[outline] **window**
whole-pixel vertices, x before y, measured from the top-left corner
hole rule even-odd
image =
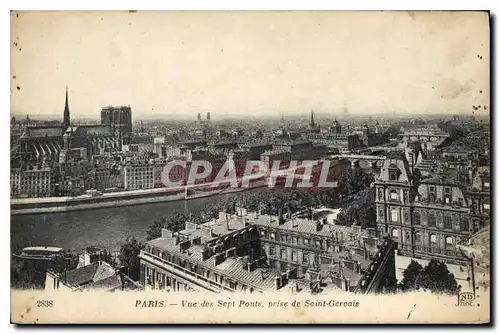
[[[421,225],[421,216],[419,212],[414,212],[413,217],[413,224],[419,226],[417,225]]]
[[[430,186],[429,189],[429,202],[432,203],[430,204],[435,203],[436,197],[436,188],[434,186]]]
[[[316,240],[315,243],[316,247],[320,248],[321,246],[321,241],[320,240]]]
[[[404,190],[404,202],[407,203],[409,202],[409,192],[408,190]]]
[[[463,198],[459,198],[458,201],[459,205],[462,206],[463,206]]]
[[[399,233],[398,229],[393,229],[392,232],[392,237],[394,238],[398,238],[399,234]]]
[[[444,229],[452,229],[452,220],[450,215],[444,215],[443,217]]]
[[[428,226],[431,227],[436,227],[436,217],[434,213],[429,213],[428,216]]]
[[[446,236],[445,242],[447,247],[453,246],[454,240],[453,240],[454,238],[450,236],[448,236],[447,238]]]
[[[390,193],[390,199],[393,201],[398,200],[398,194],[396,190],[391,190]]]
[[[260,232],[261,237],[265,237],[265,232],[266,231],[262,230]]]
[[[379,188],[378,193],[378,198],[381,202],[383,199],[383,189],[381,188]]]
[[[309,254],[307,253],[303,253],[302,260],[303,263],[309,263]]]
[[[270,234],[270,239],[274,240],[275,238],[275,234],[276,233],[272,232]]]
[[[444,190],[445,195],[451,195],[451,188],[447,187],[445,187]]]
[[[415,232],[415,243],[417,244],[421,244],[422,240],[422,236],[421,232]]]
[[[462,220],[461,220],[459,225],[460,231],[465,232],[465,231],[469,231],[469,221],[467,220],[468,219],[462,218]]]
[[[287,254],[286,249],[281,249],[281,259],[285,259],[287,258]]]
[[[309,239],[305,238],[304,239],[304,245],[309,245]]]
[[[393,208],[395,209],[391,209],[391,221],[394,222],[398,222],[399,219],[398,210],[397,208]]]
[[[275,247],[271,246],[269,250],[271,256],[275,256]]]
[[[430,237],[430,243],[434,245],[435,244],[437,243],[437,238],[435,234],[431,234]]]
[[[298,258],[297,260],[297,253],[296,251],[292,251],[292,260],[293,262],[297,262]]]
[[[282,242],[286,242],[287,240],[287,235],[285,234],[280,234],[280,238]]]

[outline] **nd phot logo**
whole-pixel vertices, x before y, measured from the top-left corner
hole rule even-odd
[[[466,307],[474,306],[478,306],[480,305],[475,302],[476,298],[475,294],[470,292],[464,292],[458,294],[458,303],[454,306]]]

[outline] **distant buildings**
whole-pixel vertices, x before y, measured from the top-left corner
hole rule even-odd
[[[157,187],[161,187],[165,186],[162,182],[161,178],[161,174],[166,163],[158,162],[128,162],[123,166],[124,188],[126,190],[131,190],[152,189]]]
[[[111,171],[101,166],[96,170],[89,171],[88,166],[95,156],[110,156],[122,150],[122,145],[130,142],[132,131],[130,107],[104,107],[101,113],[101,125],[76,125],[71,123],[67,87],[66,89],[65,104],[62,123],[53,125],[33,126],[27,123],[23,133],[13,147],[11,151],[14,163],[11,175],[11,192],[12,196],[33,197],[44,197],[64,194],[77,195],[92,186],[104,187],[119,184]],[[111,176],[111,182],[103,182],[107,176]]]
[[[28,195],[28,197],[47,197],[52,195],[52,190],[53,186],[52,181],[53,174],[52,173],[52,169],[48,166],[44,166],[40,169],[36,168],[31,170],[26,170],[22,172],[20,180],[20,193]]]
[[[21,170],[21,168],[11,168],[11,174],[10,184],[12,197],[18,197],[22,196],[27,197],[47,197],[53,195],[54,184],[53,183],[54,173],[52,168],[46,164],[43,165],[35,166],[31,169],[25,170]]]

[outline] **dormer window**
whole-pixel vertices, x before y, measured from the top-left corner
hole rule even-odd
[[[430,186],[429,189],[429,202],[432,204],[434,204],[436,200],[436,187],[434,186]]]
[[[450,187],[445,187],[444,190],[444,200],[445,204],[450,204],[452,200],[451,189]]]
[[[398,181],[399,177],[401,173],[399,169],[396,164],[391,164],[389,167],[389,180],[392,181]]]

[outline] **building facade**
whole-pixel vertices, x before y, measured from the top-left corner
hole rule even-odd
[[[126,163],[123,167],[123,184],[125,190],[132,190],[151,189],[165,186],[161,179],[163,170],[165,166],[166,162],[159,161],[161,162],[132,162]]]
[[[273,216],[248,213],[242,208],[236,208],[236,215],[220,213],[218,219],[199,225],[187,222],[184,230],[176,232],[163,229],[161,237],[150,241],[140,255],[141,276],[139,281],[147,289],[179,291],[244,292],[250,293],[255,292],[274,291],[287,287],[295,291],[323,291],[329,289],[348,291],[367,291],[374,286],[381,292],[394,272],[382,259],[383,248],[374,231],[361,231],[361,229],[335,226],[316,221],[291,218],[283,215]],[[372,284],[375,278],[376,284]]]
[[[44,165],[46,166],[36,166],[32,169],[22,171],[18,170],[11,171],[11,182],[11,192],[13,191],[18,195],[25,197],[49,197],[53,195],[53,185],[52,183],[53,171],[50,166]]]
[[[462,183],[450,175],[439,172],[432,175],[423,176],[418,169],[411,166],[403,153],[392,152],[387,158],[381,171],[380,176],[375,182],[376,194],[377,226],[379,236],[387,236],[397,242],[398,256],[423,260],[423,264],[432,259],[437,259],[446,263],[462,286],[470,286],[469,281],[472,276],[473,264],[457,247],[462,244],[473,234],[489,224],[489,213],[483,209],[489,207],[489,193],[472,190],[469,184]],[[406,269],[401,266],[400,270]]]

